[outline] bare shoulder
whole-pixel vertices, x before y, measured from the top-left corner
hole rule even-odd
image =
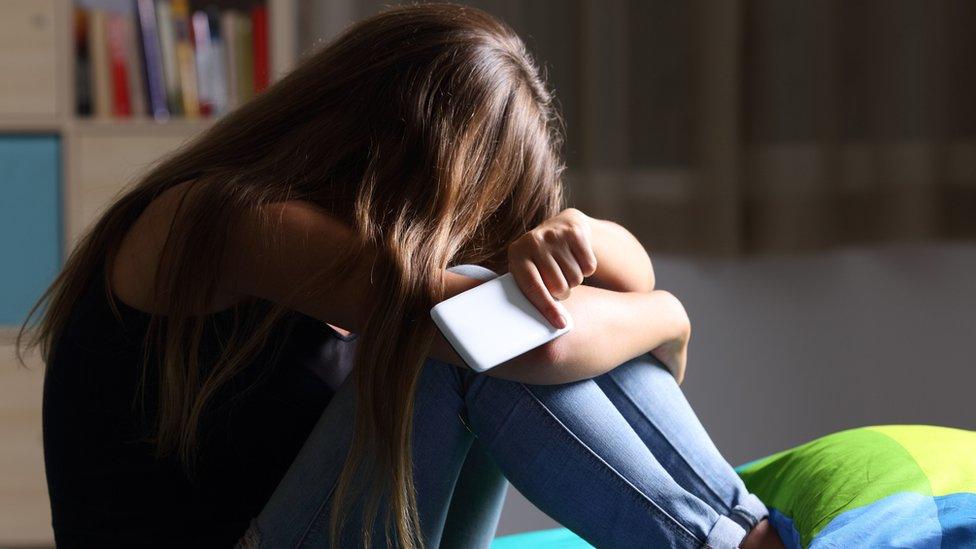
[[[264,279],[271,267],[280,268],[283,263],[294,268],[308,269],[307,262],[317,254],[311,252],[329,252],[333,245],[348,238],[352,231],[316,204],[297,200],[271,204],[246,212],[237,226],[228,231],[231,236],[227,249],[230,278],[216,296],[210,309],[219,310],[230,306],[242,296],[234,287],[243,279]],[[161,313],[166,311],[154,311],[153,296],[157,274],[170,229],[185,200],[192,200],[192,182],[186,182],[169,189],[153,200],[129,229],[111,266],[111,285],[116,297],[128,305],[141,310]]]
[[[116,297],[129,306],[148,312],[166,313],[155,309],[153,298],[157,274],[170,230],[175,218],[192,187],[192,182],[184,182],[165,191],[151,202],[132,225],[124,237],[110,269],[111,286]],[[217,296],[213,305],[214,310],[228,307],[236,300],[230,294]]]
[[[362,315],[371,292],[369,277],[373,254],[359,246],[361,240],[349,225],[314,203],[299,201],[289,201],[270,204],[246,213],[232,231],[225,254],[224,274],[221,278],[225,290],[235,295],[255,297],[276,303],[346,329],[356,330],[362,325]],[[337,269],[341,260],[351,261]],[[346,255],[350,250],[358,253]]]

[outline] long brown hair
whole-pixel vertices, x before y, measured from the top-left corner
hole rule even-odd
[[[156,166],[113,204],[74,249],[63,270],[34,310],[43,312],[39,324],[26,333],[50,361],[76,301],[115,254],[126,232],[153,199],[179,183],[191,182],[165,244],[156,277],[156,311],[146,341],[159,358],[159,402],[153,440],[160,456],[172,455],[192,464],[198,424],[210,398],[241,370],[255,350],[270,343],[267,337],[282,315],[282,308],[253,301],[239,303],[236,326],[215,361],[202,358],[200,348],[206,317],[197,313],[211,304],[218,287],[221,255],[234,222],[244,214],[287,199],[312,202],[352,227],[376,256],[372,276],[375,291],[359,341],[354,371],[357,396],[354,439],[334,496],[338,503],[352,498],[366,478],[363,541],[367,546],[382,502],[386,537],[404,547],[423,546],[413,484],[410,447],[414,389],[435,331],[426,313],[443,295],[442,271],[451,264],[496,260],[511,241],[558,211],[562,200],[559,122],[549,93],[522,41],[510,28],[478,9],[447,4],[426,4],[394,8],[358,23],[258,97],[221,119],[205,132]],[[336,503],[331,520],[333,543],[345,519],[342,504]]]

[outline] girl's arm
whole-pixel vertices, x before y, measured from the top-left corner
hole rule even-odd
[[[683,379],[691,327],[681,304],[670,294],[653,290],[654,275],[648,255],[633,235],[615,223],[592,219],[576,209],[567,209],[536,227],[512,243],[508,250],[508,266],[526,297],[556,327],[564,327],[566,311],[575,319],[584,318],[585,325],[556,340],[541,350],[557,367],[540,372],[540,383],[578,379],[600,374],[639,354],[651,352],[669,366],[679,382]],[[529,368],[510,368],[525,376]],[[585,278],[592,282],[590,286],[581,286]]]
[[[351,266],[350,273],[340,279],[318,281],[325,292],[306,292],[297,290],[328,267],[330,263],[355,237],[350,229],[315,206],[300,201],[268,206],[262,214],[276,218],[274,223],[266,223],[264,218],[245,219],[232,233],[226,252],[221,287],[223,292],[269,300],[353,332],[362,329],[371,296],[370,260]],[[687,318],[677,300],[664,292],[619,292],[593,287],[579,287],[562,303],[573,317],[575,326],[568,334],[490,371],[491,375],[519,381],[542,384],[560,383],[597,376],[623,362],[671,342],[687,341]],[[446,298],[478,285],[482,281],[445,271]],[[438,335],[430,353],[433,358],[458,365],[465,365],[443,337]],[[683,360],[677,352],[675,361],[669,365],[678,376],[683,369]]]
[[[633,358],[652,351],[671,371],[679,383],[683,380],[688,342],[690,337],[690,323],[682,305],[674,296],[665,291],[637,292],[618,292],[586,286],[574,288],[570,297],[562,302],[574,320],[574,328],[562,336],[509,362],[487,371],[488,375],[533,384],[553,384],[571,382],[598,376]]]
[[[624,292],[651,292],[655,286],[655,276],[650,257],[638,240],[625,228],[611,221],[588,218],[591,227],[593,246],[597,261],[597,267],[595,273],[587,279],[588,285]]]
[[[570,208],[539,225],[512,243],[508,250],[508,268],[529,300],[554,326],[563,327],[560,301],[567,299],[573,289],[585,282],[590,286],[621,292],[647,293],[654,290],[655,278],[650,258],[644,248],[631,233],[616,223],[592,218],[578,210]]]
[[[320,275],[331,267],[334,259],[341,256],[358,238],[350,228],[313,204],[297,201],[266,205],[262,211],[241,220],[231,233],[225,256],[221,290],[241,297],[248,296],[264,299],[276,303],[352,332],[359,332],[365,324],[373,295],[371,273],[373,262],[369,254],[348,269],[344,276],[320,281]],[[479,285],[482,281],[447,271],[443,273],[447,298]],[[315,286],[310,288],[309,281],[314,281]]]

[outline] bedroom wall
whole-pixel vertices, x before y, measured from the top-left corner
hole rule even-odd
[[[976,245],[943,245],[872,250],[844,250],[803,256],[707,261],[657,256],[655,262],[659,287],[672,291],[683,300],[692,320],[693,334],[685,392],[716,443],[732,463],[741,463],[837,430],[870,424],[921,423],[976,429],[976,351]],[[556,525],[514,491],[509,496],[498,533],[508,533]]]

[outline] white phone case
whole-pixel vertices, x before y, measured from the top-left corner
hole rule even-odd
[[[567,328],[555,329],[528,300],[520,290],[511,274],[505,274],[439,303],[431,309],[431,316],[442,333],[469,367],[480,372],[487,370],[556,338],[572,329],[572,318],[567,318]]]

